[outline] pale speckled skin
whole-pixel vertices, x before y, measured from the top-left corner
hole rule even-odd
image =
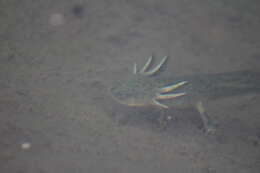
[[[158,88],[162,87],[166,85],[173,84],[183,81],[187,81],[188,83],[172,92],[175,93],[185,92],[186,95],[176,98],[165,100],[160,100],[160,102],[166,102],[167,106],[171,107],[182,108],[193,106],[199,101],[204,102],[209,100],[238,95],[244,94],[255,93],[260,92],[260,73],[253,72],[247,71],[237,71],[233,72],[212,74],[200,74],[166,79],[159,77],[136,75],[134,75],[126,80],[116,83],[111,89],[111,93],[114,99],[123,104],[131,106],[143,106],[152,104],[152,100]]]

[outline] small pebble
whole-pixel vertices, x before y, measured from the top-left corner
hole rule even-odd
[[[27,150],[31,148],[31,144],[28,142],[23,143],[21,144],[21,148],[24,150]]]
[[[63,14],[59,13],[53,13],[55,14],[51,14],[49,20],[49,22],[51,26],[60,26],[64,24],[65,22],[65,18]]]
[[[169,120],[172,120],[172,116],[167,116],[168,121]]]

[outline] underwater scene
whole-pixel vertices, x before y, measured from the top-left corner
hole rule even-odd
[[[0,150],[0,173],[103,173],[174,173],[259,173],[260,167],[260,38],[260,1],[232,0],[210,1],[206,0],[114,0],[0,0]]]

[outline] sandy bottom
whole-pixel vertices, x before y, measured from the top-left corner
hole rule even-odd
[[[260,25],[259,1],[220,0],[215,2],[203,0],[164,0],[160,1],[152,0],[111,1],[105,0],[40,0],[36,1],[26,0],[22,3],[18,0],[0,1],[0,138],[0,173],[7,173],[84,173],[89,172],[124,173],[143,172],[156,173],[161,172],[168,173],[258,173],[260,169],[260,94],[233,97],[207,103],[207,110],[212,117],[218,121],[219,127],[216,135],[205,135],[201,130],[201,121],[194,109],[180,110],[170,109],[164,112],[152,107],[132,108],[118,104],[112,99],[108,91],[109,86],[116,80],[126,78],[131,72],[133,63],[143,64],[148,56],[153,55],[159,60],[162,56],[169,55],[170,59],[164,73],[176,75],[223,72],[248,69],[260,71],[260,39],[259,35]],[[175,117],[166,121],[164,117]]]

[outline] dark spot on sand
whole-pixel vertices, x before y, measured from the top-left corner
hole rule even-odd
[[[72,7],[72,11],[73,15],[80,18],[83,17],[83,16],[85,12],[85,10],[83,6],[79,4],[77,4]]]

